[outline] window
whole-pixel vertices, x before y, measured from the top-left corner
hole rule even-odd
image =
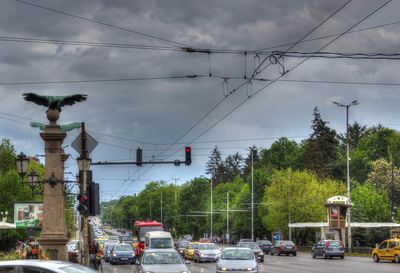
[[[392,241],[390,242],[389,243],[389,248],[394,248],[398,246],[400,244],[398,242]]]
[[[16,272],[14,267],[10,266],[3,266],[5,267],[0,267],[0,273],[14,273]]]
[[[387,245],[387,241],[385,241],[379,245],[379,249],[386,249]]]

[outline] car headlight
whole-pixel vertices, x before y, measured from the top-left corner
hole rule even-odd
[[[135,257],[135,253],[132,253],[131,256],[134,257]]]
[[[153,273],[155,272],[149,271],[144,272],[147,273]]]
[[[182,271],[179,273],[190,273],[187,271]]]
[[[112,254],[113,257],[117,257],[117,254],[115,253]]]
[[[218,270],[223,271],[227,271],[227,268],[225,267],[220,267],[222,268],[218,268]]]
[[[201,257],[205,257],[207,255],[203,254],[200,254]]]
[[[251,267],[247,268],[247,271],[254,271],[256,269],[254,268],[249,268]]]

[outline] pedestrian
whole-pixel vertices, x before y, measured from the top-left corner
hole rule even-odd
[[[26,245],[22,252],[22,259],[48,259],[45,254],[43,249],[41,245],[37,242],[33,236],[29,236],[27,239]]]

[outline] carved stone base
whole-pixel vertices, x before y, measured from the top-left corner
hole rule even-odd
[[[56,260],[68,261],[68,253],[66,245],[68,241],[68,238],[64,235],[66,234],[44,234],[42,233],[40,238],[37,239],[49,257],[49,259]]]

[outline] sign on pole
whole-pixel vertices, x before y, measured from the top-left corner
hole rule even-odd
[[[86,146],[88,154],[90,154],[95,148],[98,144],[98,142],[92,137],[87,133],[86,134]],[[72,148],[79,153],[83,152],[82,151],[82,134],[79,134],[77,138],[75,139],[71,145]]]

